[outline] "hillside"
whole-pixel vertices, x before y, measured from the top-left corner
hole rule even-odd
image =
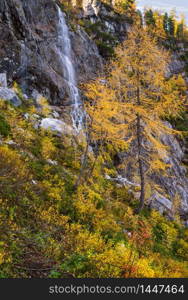
[[[86,0],[80,1],[26,0],[0,0],[0,223],[0,278],[63,278],[154,277],[188,277],[188,271],[188,159],[188,115],[187,111],[188,55],[188,31],[183,19],[178,21],[174,16],[148,10],[142,18],[133,1],[104,1]]]

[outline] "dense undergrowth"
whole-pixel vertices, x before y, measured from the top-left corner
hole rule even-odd
[[[0,119],[0,227],[0,277],[55,277],[188,277],[188,229],[184,228],[177,215],[174,221],[170,221],[156,211],[145,208],[140,215],[134,215],[134,208],[138,203],[125,187],[120,187],[105,178],[105,174],[116,176],[116,171],[112,159],[115,151],[108,146],[98,157],[92,175],[90,171],[96,158],[91,151],[87,167],[88,173],[82,185],[75,192],[74,185],[80,170],[80,163],[85,145],[78,140],[65,135],[58,137],[47,131],[33,128],[35,109],[32,102],[28,100],[21,108],[15,108],[5,102],[0,101],[1,114]],[[49,112],[41,109],[37,114],[43,116]],[[29,117],[23,117],[27,111]]]

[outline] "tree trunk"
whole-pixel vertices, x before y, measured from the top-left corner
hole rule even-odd
[[[141,156],[141,130],[140,121],[140,117],[141,116],[137,115],[137,134],[138,152],[138,160],[139,168],[140,182],[141,186],[140,201],[139,206],[137,210],[138,213],[142,210],[144,206],[145,196],[145,179],[143,166],[143,162]]]
[[[141,119],[139,114],[137,114],[137,133],[136,131],[137,138],[138,156],[139,173],[140,177],[140,183],[141,187],[140,198],[139,206],[136,211],[138,212],[136,213],[140,213],[144,206],[145,198],[145,181],[144,170],[143,161],[141,155],[142,155],[141,151],[142,147],[142,142],[141,125]],[[140,105],[141,105],[140,98],[140,90],[138,86],[137,91],[137,104]],[[138,78],[139,80],[139,75]]]

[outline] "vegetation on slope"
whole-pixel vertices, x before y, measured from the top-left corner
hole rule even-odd
[[[134,198],[125,187],[117,187],[115,183],[106,179],[105,174],[113,176],[117,175],[111,159],[115,151],[110,145],[106,146],[95,161],[94,153],[90,153],[87,168],[88,173],[95,162],[95,167],[92,174],[88,174],[87,179],[75,190],[74,185],[79,173],[82,154],[84,145],[77,142],[72,138],[64,135],[61,137],[53,136],[50,132],[33,128],[33,115],[36,110],[32,105],[32,100],[19,108],[15,108],[5,102],[0,101],[2,118],[1,127],[9,128],[9,132],[1,133],[0,162],[0,277],[142,277],[184,277],[188,275],[187,268],[188,230],[182,226],[177,216],[176,221],[169,221],[157,212],[146,209],[139,215],[134,215],[134,210],[137,204]],[[30,114],[29,118],[24,117],[26,111]],[[52,165],[54,160],[58,163]]]
[[[102,144],[98,152],[88,152],[88,156],[82,184],[75,186],[79,177],[83,159],[83,154],[87,146],[84,141],[66,135],[58,136],[33,125],[36,121],[36,114],[42,118],[51,114],[45,104],[43,109],[37,110],[32,99],[22,104],[22,108],[16,108],[4,101],[0,101],[0,249],[0,277],[55,277],[188,277],[188,229],[182,226],[179,216],[175,215],[174,220],[169,220],[155,211],[145,207],[139,215],[134,213],[138,204],[132,193],[127,188],[107,179],[106,175],[114,177],[118,175],[113,163],[113,158],[119,149],[110,144]]]

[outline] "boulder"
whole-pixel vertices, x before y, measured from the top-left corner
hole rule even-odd
[[[7,78],[6,73],[0,73],[0,87],[5,87],[6,89],[7,85]]]
[[[150,202],[150,207],[151,207],[158,210],[161,213],[165,213],[163,212],[170,213],[172,212],[172,201],[171,201],[167,198],[157,192],[155,192],[149,200],[148,202]]]
[[[0,99],[2,99],[6,101],[9,101],[12,105],[16,106],[16,107],[21,105],[22,103],[20,99],[18,97],[14,91],[8,88],[0,87]]]
[[[45,118],[41,120],[40,127],[44,129],[53,131],[57,133],[59,135],[65,134],[70,135],[75,135],[75,132],[73,128],[72,127],[61,120],[60,120],[53,118]]]

